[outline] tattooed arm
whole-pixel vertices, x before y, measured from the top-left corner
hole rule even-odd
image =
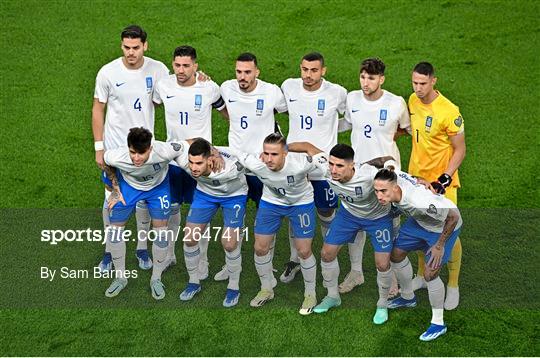
[[[119,187],[118,179],[116,175],[115,168],[105,165],[104,170],[108,178],[112,184],[112,192],[108,199],[108,209],[111,210],[116,203],[120,202],[125,205],[127,205],[120,190],[120,185]]]
[[[437,242],[429,249],[428,253],[431,252],[431,257],[427,265],[435,269],[441,267],[442,258],[444,255],[444,246],[446,241],[450,237],[454,230],[459,220],[459,215],[456,209],[450,209],[446,218],[444,225],[443,230]]]

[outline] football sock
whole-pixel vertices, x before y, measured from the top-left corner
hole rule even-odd
[[[393,276],[392,269],[388,269],[388,271],[382,272],[377,269],[377,281],[379,294],[379,298],[377,302],[377,307],[382,308],[387,308],[387,302],[389,290],[391,286]]]
[[[293,232],[292,227],[289,220],[288,232],[290,249],[290,261],[294,262],[299,263],[299,259],[294,240],[294,236]]]
[[[201,232],[201,236],[199,241],[200,253],[200,261],[199,265],[204,267],[208,266],[208,250],[209,242],[210,238],[207,232],[211,234],[211,228],[210,224],[212,223],[207,223],[206,228]]]
[[[329,262],[321,261],[321,271],[323,278],[323,286],[327,288],[328,292],[328,296],[335,298],[339,298],[338,284],[338,280],[340,271],[339,264],[337,258]]]
[[[365,231],[359,231],[356,236],[354,242],[348,244],[349,256],[351,264],[351,270],[357,271],[363,274],[363,269],[362,265],[363,257],[363,251],[366,239],[366,235]]]
[[[413,299],[414,295],[412,288],[412,274],[413,276],[412,266],[407,256],[404,260],[398,263],[391,262],[391,269],[395,272],[398,282],[401,287],[401,296],[405,299]]]
[[[105,196],[102,211],[102,215],[104,227],[105,237],[106,238],[105,243],[105,251],[106,253],[110,253],[110,244],[108,239],[107,238],[107,231],[110,226],[110,213],[107,206],[108,200],[107,202],[109,195],[110,197],[110,192],[107,190],[105,190]]]
[[[320,220],[321,230],[321,234],[324,242],[324,239],[329,228],[331,223],[335,216],[335,209],[332,214],[330,216],[326,217],[317,212],[317,214]]]
[[[453,287],[458,287],[458,283],[461,265],[462,257],[462,247],[461,242],[459,236],[455,243],[450,256],[449,260],[447,264],[449,274],[448,279],[448,286]]]
[[[200,284],[199,273],[200,249],[198,243],[193,246],[188,246],[185,242],[183,246],[184,250],[184,256],[186,268],[188,272],[189,276],[189,283]]]
[[[238,244],[237,248],[229,252],[225,250],[225,256],[226,268],[228,272],[229,280],[227,288],[229,289],[238,290],[239,288],[239,283],[240,275],[242,268],[241,246],[242,245]]]
[[[272,290],[272,259],[270,253],[262,256],[258,256],[255,252],[254,258],[256,269],[260,279],[262,289]]]
[[[169,240],[167,227],[155,227],[154,229],[156,232],[157,238],[154,242],[152,246],[153,266],[151,279],[161,279],[161,275],[165,268],[168,262],[167,259]]]
[[[151,220],[148,208],[146,203],[139,201],[136,205],[137,236],[138,239],[137,244],[137,250],[147,250],[147,233],[150,229]]]
[[[316,259],[312,253],[307,259],[300,258],[301,271],[302,271],[305,287],[305,294],[315,294],[316,280],[316,267],[317,269]]]
[[[429,299],[432,309],[432,319],[431,323],[440,325],[444,325],[443,316],[444,307],[445,291],[444,285],[440,277],[439,277],[427,282],[427,287],[428,291]]]
[[[116,278],[125,278],[125,266],[126,244],[122,237],[124,229],[123,227],[115,226],[111,226],[107,233],[108,235],[107,241],[109,241],[110,251],[115,269]]]
[[[181,217],[180,205],[177,203],[173,203],[171,206],[171,213],[168,220],[167,224],[167,228],[169,231],[169,237],[168,250],[167,255],[168,259],[172,259],[175,255],[175,245],[177,240],[180,240],[180,242],[183,242],[183,235],[179,239],[179,231],[180,227]]]

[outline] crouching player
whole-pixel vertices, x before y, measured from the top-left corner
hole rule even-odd
[[[288,152],[285,139],[280,133],[272,133],[264,139],[261,160],[258,156],[237,152],[233,153],[245,167],[259,178],[264,185],[263,192],[256,218],[255,227],[255,253],[254,258],[257,272],[261,282],[261,290],[249,304],[253,307],[259,307],[274,298],[272,282],[273,274],[272,270],[273,264],[270,248],[274,235],[278,232],[283,216],[288,218],[293,231],[305,287],[304,300],[299,312],[303,315],[310,315],[317,303],[315,290],[316,286],[316,261],[311,249],[311,245],[315,232],[315,210],[312,185],[307,178],[307,174],[320,171],[313,162],[325,154],[321,153],[316,159],[302,154]]]
[[[340,305],[341,301],[338,289],[339,267],[337,255],[343,245],[354,241],[359,231],[364,231],[369,234],[375,254],[375,262],[377,269],[377,282],[379,289],[379,296],[376,312],[373,318],[374,324],[382,324],[388,320],[387,303],[388,295],[392,280],[392,275],[390,265],[390,254],[393,244],[393,222],[390,214],[390,206],[382,206],[378,201],[373,188],[373,178],[379,169],[369,164],[382,166],[385,160],[391,160],[393,157],[383,157],[355,166],[354,159],[354,150],[350,146],[343,144],[337,144],[331,149],[329,161],[317,161],[316,163],[325,173],[331,188],[341,200],[341,204],[326,234],[321,254],[321,268],[325,286],[328,290],[328,295],[313,309],[317,313],[325,313],[330,309]],[[289,150],[306,152],[310,155],[316,155],[322,151],[307,142],[289,143]]]
[[[248,188],[244,168],[235,158],[224,156],[224,169],[218,172],[211,171],[215,166],[216,153],[212,153],[212,148],[209,142],[201,138],[194,140],[189,148],[188,157],[180,157],[175,161],[197,181],[197,185],[184,230],[184,255],[186,267],[189,275],[189,283],[180,295],[180,299],[184,301],[190,300],[201,290],[200,279],[201,275],[200,264],[201,256],[199,242],[203,237],[207,237],[211,229],[206,227],[221,206],[223,214],[223,222],[221,242],[225,251],[226,268],[229,281],[223,306],[230,307],[237,305],[240,296],[239,285],[240,274],[242,269],[241,244],[241,234],[245,214]]]
[[[438,274],[443,264],[447,263],[461,228],[462,220],[460,213],[455,204],[443,196],[435,194],[418,184],[414,178],[405,173],[388,169],[382,169],[375,175],[374,184],[375,192],[379,201],[383,205],[393,204],[410,218],[401,226],[391,254],[391,263],[401,288],[401,296],[389,302],[388,307],[392,308],[417,306],[412,284],[412,267],[407,256],[409,251],[422,250],[426,255],[427,265],[424,274],[428,289],[429,299],[432,309],[432,316],[431,325],[419,338],[423,341],[430,341],[446,333],[447,329],[443,319],[445,292],[444,285]]]
[[[104,294],[108,297],[113,297],[119,294],[127,285],[127,277],[125,277],[125,262],[126,244],[123,237],[123,233],[125,225],[135,208],[137,202],[143,200],[147,203],[152,220],[153,228],[157,233],[156,239],[153,244],[152,251],[154,262],[150,284],[152,295],[155,299],[163,299],[165,295],[164,287],[161,281],[161,275],[166,266],[168,240],[167,235],[167,224],[170,208],[169,196],[168,163],[180,155],[185,150],[185,146],[178,143],[152,142],[152,133],[143,127],[130,129],[127,139],[128,147],[122,147],[106,151],[104,155],[104,159],[107,166],[106,172],[113,185],[114,193],[109,199],[109,211],[111,227],[107,232],[107,239],[110,246],[113,263],[116,270],[116,277]]]

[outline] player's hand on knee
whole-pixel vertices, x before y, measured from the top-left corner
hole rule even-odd
[[[428,262],[428,266],[435,270],[436,269],[440,268],[444,254],[444,246],[439,246],[438,244],[434,244],[428,251],[427,254],[431,254],[431,256]]]
[[[108,203],[108,209],[110,210],[119,202],[120,202],[124,205],[126,205],[126,203],[120,190],[118,189],[114,189],[109,197],[107,201]]]

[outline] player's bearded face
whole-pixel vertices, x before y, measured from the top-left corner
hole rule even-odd
[[[337,158],[331,155],[329,162],[329,168],[331,176],[333,180],[341,182],[348,181],[352,177],[353,171],[354,162],[348,162],[343,159]]]
[[[198,68],[198,64],[193,61],[189,56],[179,56],[174,59],[173,63],[173,67],[178,83],[183,84],[192,80],[194,81],[194,75]]]
[[[384,81],[384,76],[368,74],[365,70],[360,75],[360,82],[361,90],[363,91],[364,95],[368,96],[378,91],[381,87],[381,86]]]
[[[430,95],[433,90],[434,92],[434,86],[436,82],[436,77],[432,77],[414,72],[413,71],[412,78],[412,83],[413,89],[417,97],[421,99],[425,98]]]
[[[209,174],[209,167],[207,158],[204,158],[202,155],[196,156],[189,155],[189,168],[191,172],[191,174],[195,177],[199,177],[203,175]]]
[[[388,205],[391,201],[392,197],[394,193],[394,186],[391,182],[383,180],[375,180],[373,185],[374,185],[375,194],[376,194],[378,200],[381,205]]]
[[[309,61],[303,60],[300,67],[301,69],[301,76],[304,86],[309,88],[310,87],[317,86],[320,82],[326,71],[326,67],[323,67],[320,61]]]
[[[153,147],[148,148],[145,152],[140,153],[135,150],[134,148],[130,147],[129,150],[129,154],[133,164],[137,167],[141,166],[148,161],[149,157],[151,153],[151,148]]]
[[[137,66],[142,64],[144,53],[147,48],[147,42],[143,43],[140,38],[133,39],[129,38],[122,39],[122,43],[121,47],[123,52],[125,61],[126,61],[128,66]]]
[[[283,168],[285,160],[287,153],[282,145],[278,144],[268,144],[264,143],[263,150],[262,159],[263,161],[269,169],[274,171],[278,171]]]
[[[236,78],[238,82],[240,89],[246,92],[252,91],[256,86],[256,80],[259,74],[259,71],[255,65],[255,63],[251,61],[236,61]]]

